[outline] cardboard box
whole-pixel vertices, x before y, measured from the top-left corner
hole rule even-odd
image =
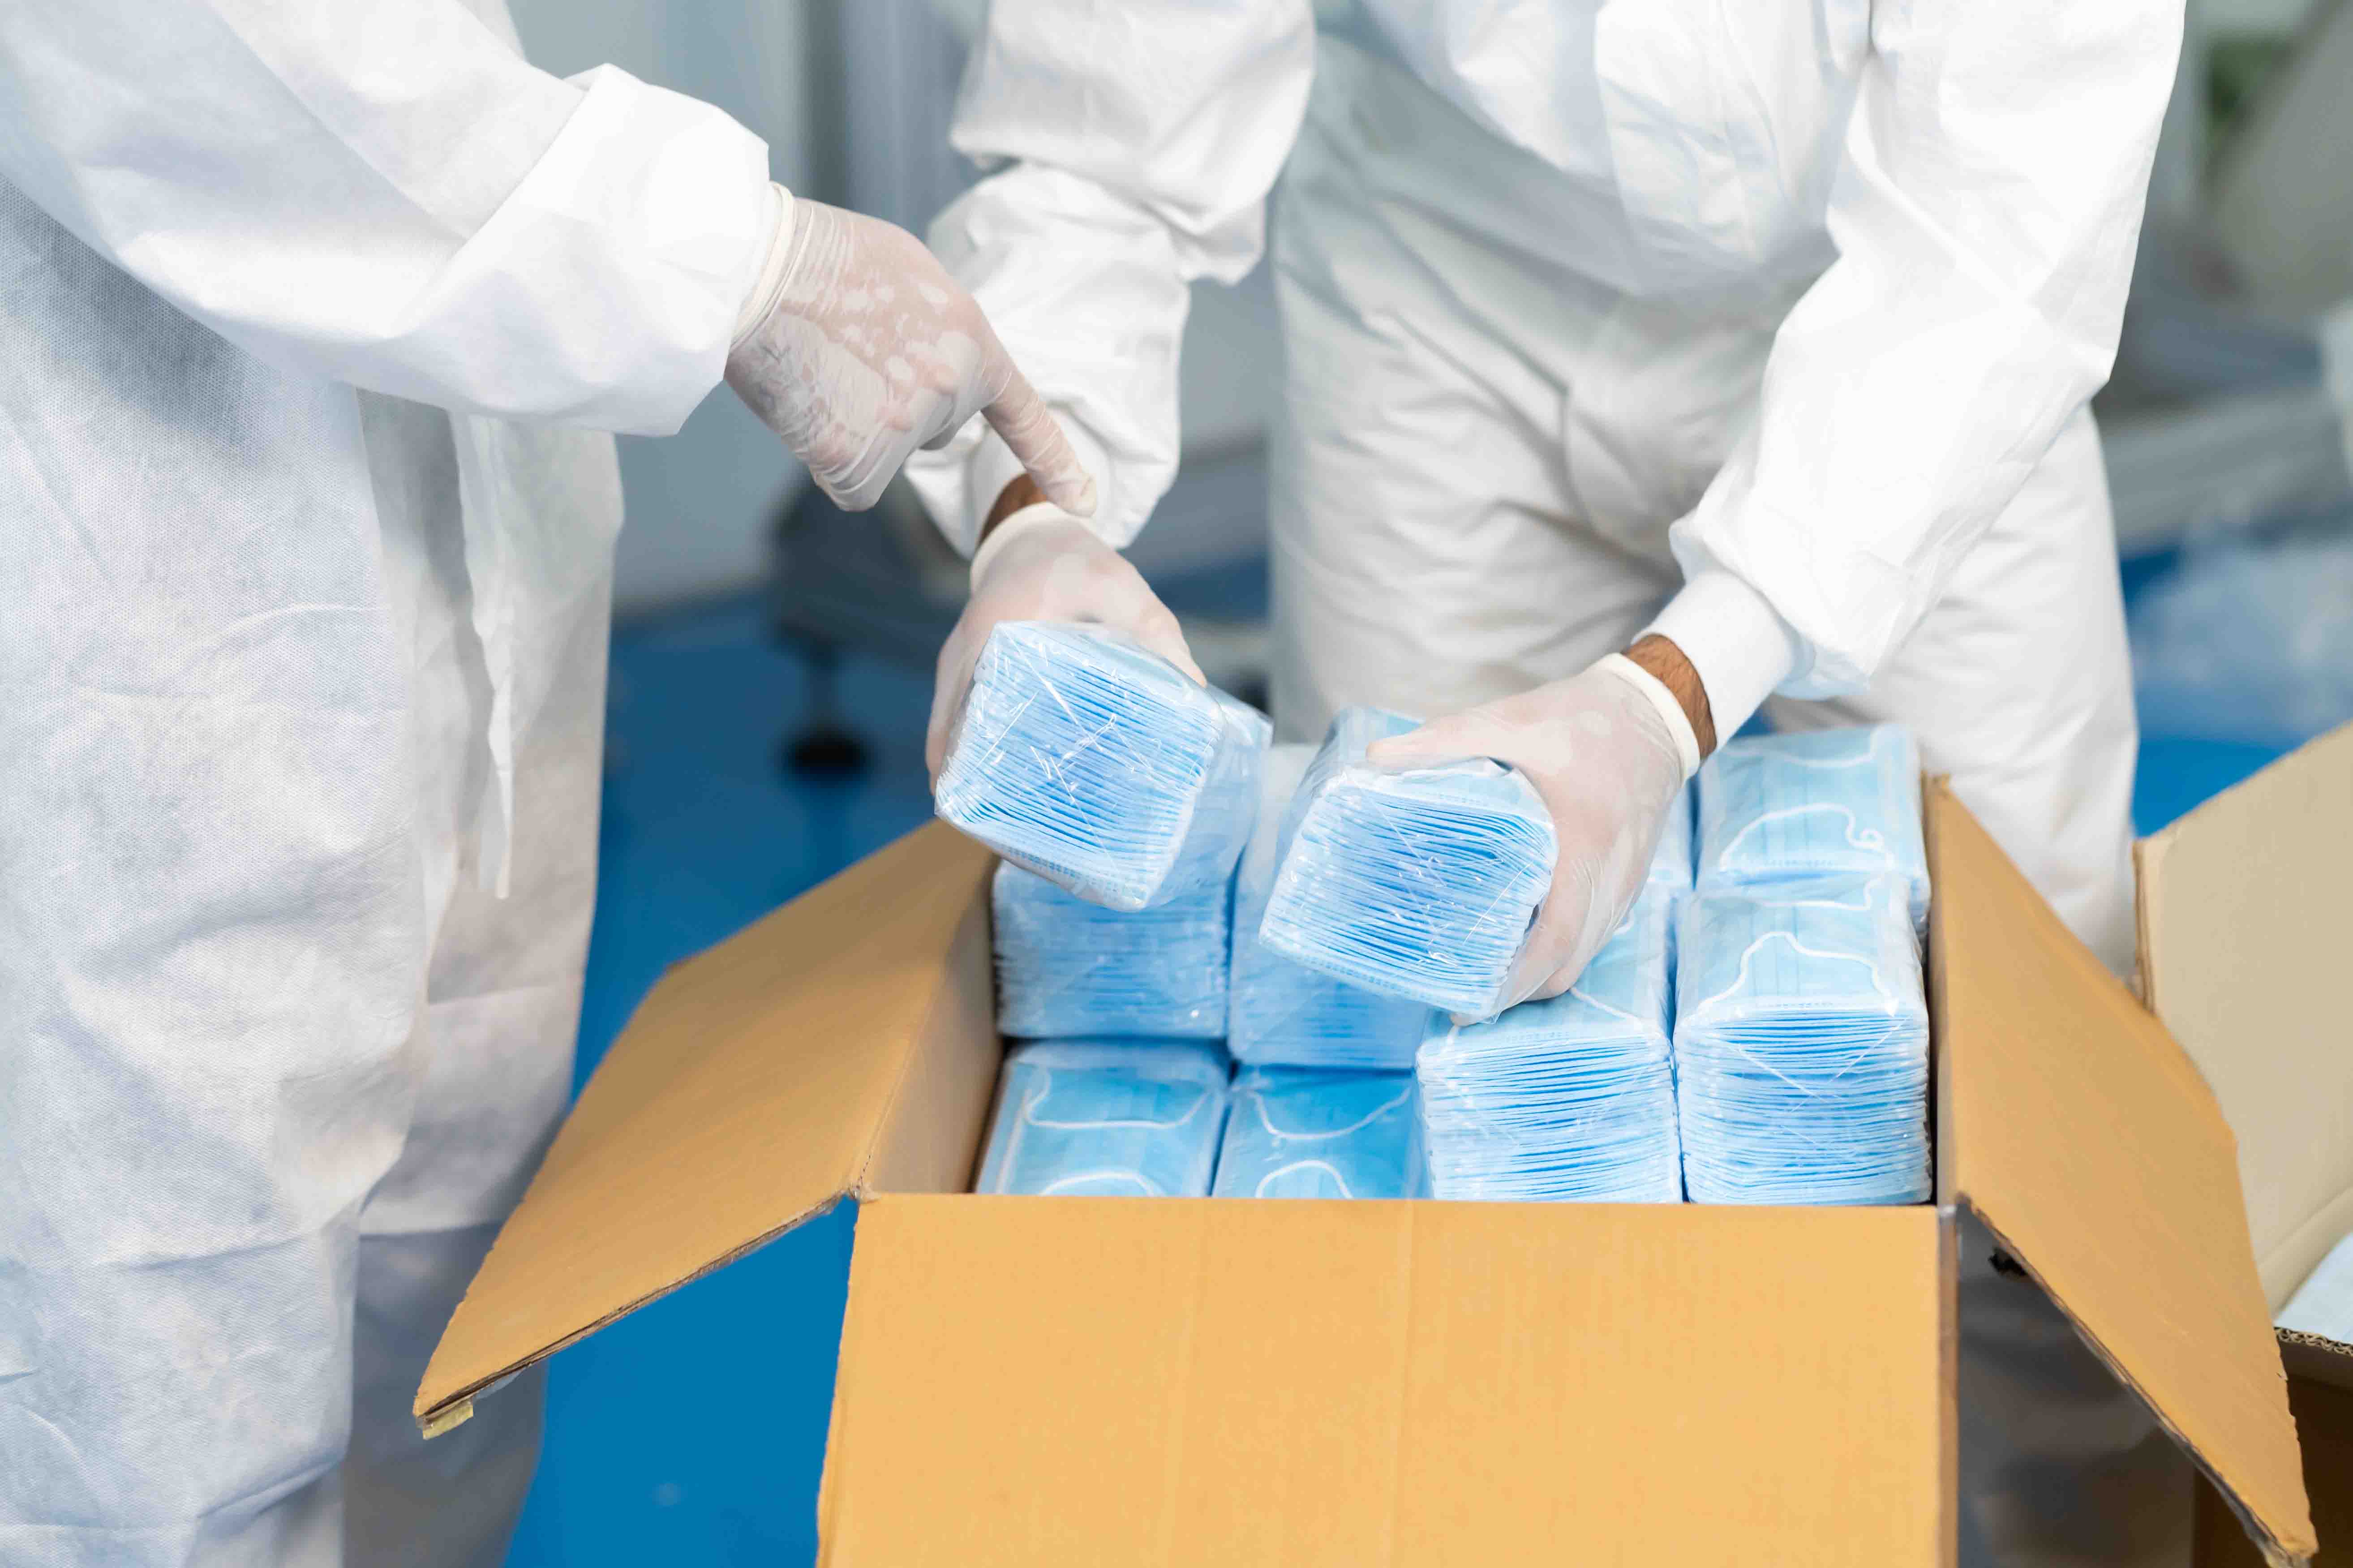
[[[849,1197],[860,1203],[819,1516],[821,1559],[830,1564],[1362,1564],[1715,1562],[1933,1567],[1957,1553],[1956,1240],[1965,1213],[1982,1222],[2162,1418],[2272,1563],[2307,1559],[2316,1548],[2281,1365],[2249,1237],[2232,1132],[2198,1071],[2155,1018],[2079,944],[1945,786],[1931,782],[1926,820],[1936,891],[1930,947],[1938,1185],[1932,1205],[1831,1209],[971,1196],[967,1186],[996,1082],[985,850],[934,823],[666,975],[598,1069],[439,1343],[416,1402],[428,1431],[453,1426],[499,1380]],[[2158,966],[2188,935],[2160,927]]]
[[[2353,973],[2353,919],[2344,912],[2353,886],[2353,726],[2322,739],[2204,805],[2138,847],[2143,995],[2199,1068],[2234,1133],[2254,1259],[2270,1312],[2276,1314],[2327,1252],[2353,1230],[2353,1027],[2346,1020],[2347,977]],[[2316,1334],[2279,1333],[2305,1453],[2306,1476],[2327,1563],[2353,1563],[2353,1345]],[[2200,1561],[2218,1564],[2255,1561],[2211,1492],[2200,1499]]]

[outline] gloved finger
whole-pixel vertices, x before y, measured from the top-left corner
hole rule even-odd
[[[1092,516],[1097,501],[1095,482],[1079,460],[1054,416],[1017,367],[1010,370],[1003,391],[984,407],[983,414],[1050,500],[1076,517]]]
[[[1489,726],[1460,714],[1433,721],[1406,733],[1377,742],[1367,748],[1365,760],[1370,766],[1388,772],[1401,772],[1493,755],[1493,738]]]
[[[1209,685],[1205,675],[1192,656],[1176,617],[1155,601],[1153,610],[1137,618],[1128,629],[1142,646],[1166,658],[1203,687]]]

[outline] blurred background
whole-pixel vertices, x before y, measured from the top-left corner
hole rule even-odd
[[[2353,711],[2353,0],[2190,0],[2188,46],[2163,143],[2115,380],[2098,402],[2117,520],[2144,731],[2137,818],[2147,833]],[[723,937],[931,815],[921,754],[932,658],[962,597],[963,569],[902,489],[855,520],[833,510],[735,398],[714,395],[671,440],[623,439],[628,522],[620,539],[602,871],[578,1069],[584,1079],[663,966]],[[663,1560],[792,1564],[814,1560],[815,1510],[854,1215],[829,1215],[555,1358],[544,1461],[510,1562],[519,1565]],[[672,5],[651,0],[511,0],[529,54],[560,74],[607,62],[723,106],[769,141],[774,174],[796,191],[923,228],[973,175],[944,140],[980,0],[808,0],[803,4]],[[1262,694],[1265,638],[1263,434],[1280,377],[1273,304],[1262,270],[1236,288],[1198,287],[1183,357],[1186,463],[1134,557],[1182,618],[1205,669],[1231,690]]]

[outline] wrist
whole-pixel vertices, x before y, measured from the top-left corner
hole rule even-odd
[[[1674,641],[1656,634],[1645,634],[1625,650],[1624,657],[1665,689],[1688,724],[1699,761],[1712,753],[1718,742],[1710,704],[1704,685],[1696,669]]]
[[[1737,733],[1770,693],[1790,676],[1797,665],[1798,640],[1766,599],[1743,580],[1724,570],[1703,571],[1690,578],[1641,636],[1669,645],[1695,679],[1698,696],[1708,711],[1711,744]]]
[[[1661,678],[1626,653],[1610,654],[1599,660],[1588,673],[1601,672],[1622,683],[1641,698],[1655,714],[1677,759],[1679,783],[1688,780],[1696,772],[1704,757],[1694,724],[1681,700]]]
[[[1005,485],[995,500],[981,524],[976,539],[976,553],[999,526],[1019,511],[1046,500],[1042,488],[1025,471]]]
[[[997,520],[976,547],[970,563],[970,580],[977,586],[994,561],[1009,550],[1017,539],[1046,529],[1069,528],[1091,539],[1094,538],[1085,522],[1042,496]]]
[[[739,312],[731,340],[731,351],[741,344],[769,315],[783,289],[795,223],[795,202],[791,193],[780,184],[769,181],[765,197],[765,208],[761,231],[766,239],[760,265]]]

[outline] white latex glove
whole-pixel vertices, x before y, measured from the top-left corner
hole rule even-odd
[[[986,417],[1050,498],[1080,516],[1094,510],[1095,487],[1044,403],[1013,364],[978,306],[920,241],[894,225],[781,193],[783,209],[768,261],[746,302],[725,371],[727,383],[807,467],[820,489],[847,510],[870,509],[916,447],[944,445],[976,411]]]
[[[1689,720],[1664,684],[1621,655],[1611,655],[1574,677],[1437,721],[1368,748],[1366,760],[1374,766],[1399,771],[1472,758],[1490,758],[1518,769],[1536,789],[1553,821],[1558,848],[1552,885],[1521,950],[1505,989],[1506,1005],[1559,994],[1568,989],[1623,919],[1641,887],[1662,831],[1666,808],[1700,759]]]
[[[1197,681],[1208,684],[1187,647],[1177,622],[1132,565],[1071,513],[1050,503],[1036,503],[1006,517],[983,541],[971,563],[971,598],[939,655],[926,746],[926,763],[935,783],[962,713],[977,660],[992,629],[1000,623],[1031,621],[1095,624],[1121,631],[1145,647],[1168,659]]]

